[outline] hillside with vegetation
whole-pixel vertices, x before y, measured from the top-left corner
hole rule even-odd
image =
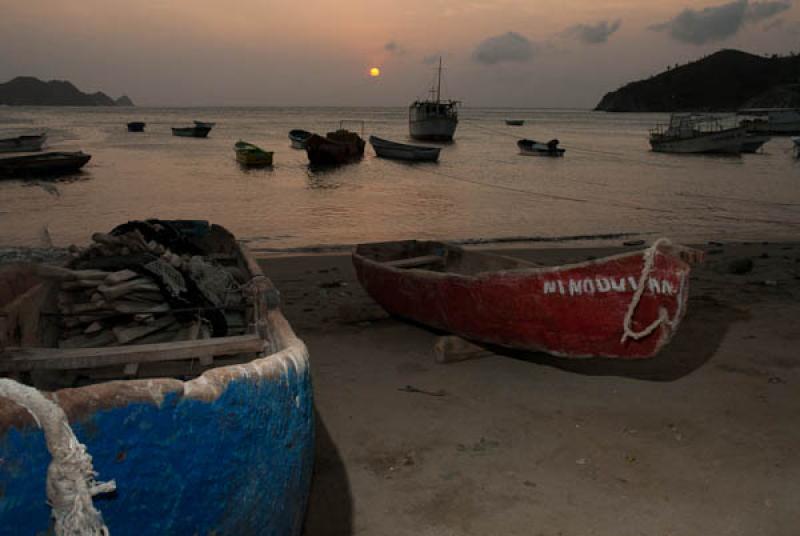
[[[4,83],[0,83],[0,105],[19,106],[133,106],[132,102],[126,95],[115,100],[102,92],[84,93],[71,83],[67,81],[53,80],[46,82],[33,77],[21,76]]]
[[[722,50],[699,60],[669,69],[648,79],[630,83],[619,89],[605,95],[595,109],[612,112],[681,112],[685,111],[708,112],[731,111],[744,108],[767,107],[800,107],[800,55],[764,57],[736,50]]]

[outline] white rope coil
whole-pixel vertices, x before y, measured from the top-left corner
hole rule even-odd
[[[92,459],[85,446],[78,441],[69,425],[66,415],[60,406],[45,397],[36,389],[5,378],[0,378],[0,396],[10,400],[27,410],[44,433],[47,446],[52,458],[47,473],[47,496],[55,523],[55,534],[59,536],[108,536],[110,533],[103,521],[101,513],[93,507],[92,496],[113,491],[117,488],[114,481],[98,482],[94,479],[97,475],[92,466]]]
[[[678,308],[673,319],[669,319],[669,314],[665,307],[660,307],[658,317],[650,324],[640,331],[633,330],[632,325],[633,317],[646,287],[649,278],[654,266],[659,247],[672,245],[668,238],[659,238],[643,254],[643,266],[637,287],[625,315],[623,323],[623,334],[621,338],[621,344],[628,339],[638,340],[649,335],[663,324],[673,328],[677,319],[681,317],[684,285],[684,279],[680,279],[680,287],[677,294]]]

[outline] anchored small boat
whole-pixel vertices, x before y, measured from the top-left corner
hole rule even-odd
[[[524,124],[524,120],[512,119],[508,119],[504,121],[507,126],[523,126]]]
[[[127,123],[127,130],[130,132],[144,132],[144,131],[146,124],[145,122],[141,122],[137,121],[135,122],[131,122]]]
[[[700,252],[671,244],[662,238],[648,249],[575,264],[559,266],[542,266],[509,257],[471,251],[444,242],[406,241],[357,245],[352,257],[358,279],[370,296],[390,313],[473,340],[511,348],[546,352],[563,357],[598,357],[637,359],[652,357],[672,338],[683,316],[687,305],[690,264],[703,258]]]
[[[0,139],[0,153],[13,152],[36,152],[41,150],[48,136],[44,133],[40,134],[34,135],[26,135],[9,138]]]
[[[715,116],[702,114],[673,114],[668,125],[660,125],[650,131],[650,143],[653,151],[671,153],[719,153],[740,154],[747,137],[747,130],[742,126],[726,127],[720,118]]]
[[[271,166],[273,163],[273,152],[266,151],[255,145],[241,140],[235,143],[234,148],[237,160],[240,164],[248,166]]]
[[[212,122],[206,122],[194,120],[193,122],[196,127],[200,127],[207,128],[211,129],[211,128],[215,127],[216,123]]]
[[[306,150],[310,164],[314,166],[323,166],[344,164],[363,158],[365,142],[361,136],[342,127],[344,122],[340,122],[340,128],[333,132],[328,132],[324,138],[316,134],[312,134],[306,142]],[[363,121],[362,128],[363,134]]]
[[[171,129],[174,136],[185,137],[206,138],[211,130],[212,127],[206,126],[194,126],[192,127],[174,127]]]
[[[304,130],[298,129],[294,129],[289,132],[288,136],[291,141],[291,147],[298,149],[305,149],[307,141],[312,135],[312,133]]]
[[[0,177],[49,176],[61,175],[76,172],[80,169],[91,159],[91,155],[79,151],[77,152],[50,152],[33,155],[0,158]]]
[[[376,155],[383,158],[409,161],[428,162],[436,162],[438,159],[441,148],[398,143],[373,136],[370,136],[369,141],[375,151]]]
[[[566,150],[558,147],[560,141],[557,139],[553,139],[545,143],[529,139],[521,139],[517,143],[521,155],[559,157],[563,156]]]
[[[94,502],[111,534],[266,534],[298,536],[301,532],[311,479],[314,450],[314,422],[308,352],[280,311],[278,293],[244,245],[222,227],[201,221],[159,221],[147,226],[126,224],[107,234],[94,235],[102,246],[66,266],[14,264],[0,266],[0,375],[37,387],[63,410],[76,437],[88,449],[98,479],[116,481],[116,492],[97,496]],[[51,459],[40,424],[22,407],[0,394],[0,526],[5,534],[44,534],[52,531],[50,493],[65,490],[61,475],[47,472]],[[84,295],[87,288],[118,304],[135,292],[140,312],[148,309],[146,297],[162,292],[171,301],[191,289],[184,285],[191,272],[195,292],[211,295],[221,269],[234,278],[246,306],[224,309],[194,305],[157,313],[126,314],[99,319],[100,333],[81,337],[99,337],[109,331],[117,346],[55,348],[54,342],[73,332],[84,333],[85,315],[103,317],[97,310],[53,316],[73,296]],[[132,274],[115,270],[120,248],[138,244],[135,279],[124,280]],[[208,333],[206,321],[215,310],[227,324],[227,335],[196,338],[197,333]],[[183,322],[201,329],[171,331],[162,320],[167,314],[183,315]],[[139,328],[108,329],[119,318],[141,323]],[[134,283],[146,273],[158,278],[160,291],[152,291],[153,283]],[[70,511],[78,499],[57,497]],[[172,254],[187,261],[180,269]],[[66,382],[70,388],[48,387]],[[75,530],[74,534],[102,533]],[[102,256],[107,247],[112,257]]]

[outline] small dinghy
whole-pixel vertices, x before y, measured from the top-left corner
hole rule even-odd
[[[236,154],[236,158],[239,163],[246,166],[271,166],[273,163],[273,152],[269,151],[265,151],[256,145],[239,140],[234,146],[234,150]]]
[[[171,129],[174,136],[185,137],[206,138],[211,130],[212,127],[206,126],[194,126],[192,127],[174,127]]]
[[[305,149],[307,141],[312,135],[312,133],[304,130],[298,129],[294,129],[289,132],[289,139],[291,140],[291,144],[292,148],[299,149]]]
[[[130,132],[144,132],[144,131],[146,124],[145,122],[141,122],[137,121],[135,122],[131,122],[127,123],[127,130]]]
[[[79,151],[77,152],[51,152],[27,156],[23,156],[0,158],[0,177],[50,176],[61,175],[76,172],[81,168],[91,159],[91,155]]]
[[[94,233],[94,244],[66,266],[24,263],[0,264],[0,376],[0,484],[0,534],[50,534],[53,529],[51,510],[73,516],[73,534],[247,534],[300,536],[311,482],[314,453],[314,418],[308,352],[281,312],[279,294],[245,246],[223,227],[203,221],[152,221],[124,223],[108,233]],[[46,421],[8,397],[26,391],[43,399],[37,388],[50,400]],[[87,530],[79,514],[93,503],[108,530]],[[53,471],[67,455],[72,460],[65,471]],[[49,420],[53,413],[62,417],[55,427]],[[58,438],[74,439],[65,446]]]
[[[580,263],[557,266],[542,266],[509,257],[472,251],[447,243],[427,241],[405,241],[357,245],[352,257],[358,279],[370,296],[390,313],[472,340],[521,350],[542,351],[562,357],[596,357],[635,359],[652,357],[672,338],[686,310],[691,262],[701,261],[702,253],[661,239],[648,249]]]
[[[517,143],[521,155],[559,157],[563,156],[566,150],[558,147],[559,143],[560,143],[558,139],[553,139],[546,143],[538,142],[534,140],[526,139],[521,139]]]
[[[395,142],[376,137],[377,136],[370,136],[369,141],[375,151],[376,155],[383,158],[409,161],[426,162],[434,162],[438,160],[439,154],[441,149],[437,147],[433,147],[405,144]]]
[[[507,126],[523,126],[524,124],[524,120],[514,119],[508,119],[504,121]]]
[[[12,138],[0,139],[0,153],[13,152],[36,152],[41,150],[46,140],[47,136],[44,132],[43,134],[18,136]]]

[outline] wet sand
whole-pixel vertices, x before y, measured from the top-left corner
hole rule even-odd
[[[672,343],[653,360],[628,363],[605,360],[568,361],[539,354],[513,352],[452,364],[436,364],[431,350],[438,334],[388,316],[361,291],[347,255],[263,258],[262,265],[282,293],[284,313],[310,348],[318,418],[315,478],[306,526],[308,536],[355,534],[408,535],[707,535],[795,535],[797,530],[800,464],[795,454],[800,441],[800,243],[706,244],[707,262],[694,270],[687,315]],[[620,249],[502,250],[506,254],[558,263],[611,253]],[[730,261],[745,257],[753,260],[753,271],[739,275],[727,273]]]

